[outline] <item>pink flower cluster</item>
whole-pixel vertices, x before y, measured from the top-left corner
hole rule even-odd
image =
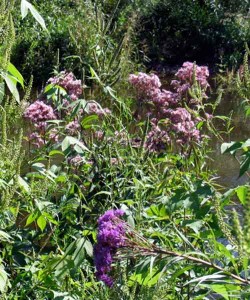
[[[163,130],[158,126],[153,126],[150,132],[148,133],[147,138],[145,145],[147,149],[151,152],[160,152],[165,150],[166,146],[166,144],[169,144],[170,140],[170,139],[169,135],[167,131]]]
[[[139,93],[145,96],[151,96],[151,92],[160,88],[161,87],[161,83],[158,77],[154,74],[148,75],[144,73],[140,72],[139,71],[138,75],[132,74],[130,74],[129,78],[129,82],[137,89],[138,93]]]
[[[88,105],[89,114],[95,114],[101,117],[111,114],[111,111],[107,108],[101,108],[97,103],[93,102],[89,102]]]
[[[26,118],[34,124],[35,126],[40,127],[42,123],[43,126],[46,120],[52,120],[56,119],[56,116],[52,107],[48,105],[47,106],[44,102],[37,100],[26,109],[24,113],[24,117]]]
[[[69,96],[73,101],[78,99],[82,94],[83,90],[82,88],[82,84],[81,80],[77,80],[72,72],[68,73],[65,71],[63,71],[58,75],[49,79],[48,82],[53,84],[58,85],[64,88]]]
[[[175,75],[178,79],[179,80],[179,84],[183,83],[190,84],[190,86],[195,83],[194,82],[194,78],[204,90],[205,89],[209,86],[207,79],[209,76],[209,71],[207,67],[205,66],[199,66],[191,62],[185,62]]]
[[[85,107],[86,111],[81,107],[76,115],[74,112],[74,118],[71,114],[76,107],[74,107],[74,103],[78,105],[77,99],[82,95],[83,89],[81,80],[77,80],[73,74],[74,73],[63,71],[56,76],[49,79],[47,83],[54,85],[58,85],[65,89],[67,95],[63,94],[62,98],[54,97],[50,97],[46,98],[46,94],[42,97],[43,101],[38,100],[31,104],[24,112],[24,117],[32,123],[36,131],[30,133],[28,136],[30,142],[37,147],[41,147],[48,142],[57,142],[59,139],[59,132],[54,128],[47,126],[47,121],[59,118],[66,121],[65,133],[72,136],[79,134],[81,126],[80,125],[80,120],[84,113],[95,114],[102,118],[112,113],[108,108],[102,108],[96,101],[89,101]]]
[[[193,109],[196,109],[197,105],[196,99],[191,99],[187,92],[195,82],[199,84],[203,93],[203,98],[206,98],[206,90],[209,86],[207,79],[209,75],[208,67],[202,66],[198,66],[189,62],[185,62],[175,75],[178,80],[174,80],[170,83],[174,90],[172,91],[160,89],[161,85],[160,79],[154,74],[149,75],[142,73],[130,75],[129,80],[136,90],[139,102],[138,105],[137,117],[142,118],[149,117],[152,127],[151,131],[148,133],[145,147],[150,151],[156,152],[163,151],[173,139],[178,143],[176,144],[184,145],[193,141],[200,142],[200,131],[196,127],[198,120],[187,109],[182,107],[185,99],[185,105]]]
[[[72,166],[77,167],[81,165],[84,161],[82,157],[78,154],[74,157],[71,157],[69,160],[69,162]]]
[[[44,145],[45,141],[45,136],[46,128],[47,124],[46,121],[56,119],[56,116],[52,107],[48,105],[41,101],[37,100],[26,109],[24,113],[24,117],[30,121],[34,126],[36,128],[36,132],[31,133],[28,137],[30,142],[36,146],[36,147],[40,147]],[[50,133],[50,138],[54,140],[56,140],[57,135],[54,131]]]
[[[29,137],[29,140],[31,143],[32,144],[38,148],[42,147],[45,143],[44,139],[42,138],[41,134],[37,133],[39,132],[34,132],[30,134],[29,133],[28,139]]]
[[[196,129],[196,125],[194,120],[192,120],[192,117],[190,113],[184,108],[178,107],[177,109],[170,111],[171,128],[173,132],[177,133],[178,139],[175,141],[179,144],[183,144],[191,142],[192,140],[198,142],[200,139],[200,131]]]
[[[80,126],[79,122],[76,120],[69,122],[66,126],[65,128],[67,133],[70,135],[72,135],[72,136],[77,134],[79,132]]]

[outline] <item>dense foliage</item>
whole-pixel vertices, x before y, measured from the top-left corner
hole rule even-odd
[[[247,117],[249,113],[250,75],[248,67],[249,51],[246,47],[243,65],[236,73],[217,79],[220,84],[213,92],[208,66],[182,60],[182,65],[169,82],[164,82],[154,73],[137,72],[136,49],[134,35],[138,20],[132,9],[139,9],[143,15],[150,14],[152,7],[158,7],[159,2],[131,3],[124,1],[41,1],[33,2],[40,12],[28,1],[2,1],[0,30],[3,37],[0,46],[0,148],[0,299],[68,299],[120,299],[248,299],[250,294],[249,266],[250,200],[248,184],[224,191],[216,184],[215,171],[208,168],[208,161],[211,154],[209,143],[212,137],[220,139],[222,152],[234,154],[240,163],[239,176],[247,173],[250,167],[249,140],[223,143],[223,137],[231,130],[229,118],[215,113],[227,90],[241,98]],[[9,59],[16,59],[20,53],[27,53],[27,60],[20,65],[24,74],[32,71],[36,83],[45,83],[37,96],[32,92],[32,76],[28,84]],[[195,10],[203,6],[196,1],[182,3]],[[223,6],[233,12],[235,6],[229,1]],[[176,1],[176,14],[181,15],[180,2]],[[15,45],[13,15],[17,26]],[[13,8],[21,2],[21,20],[19,11]],[[236,11],[245,10],[243,1]],[[58,41],[60,50],[58,54],[54,41]],[[128,15],[131,22],[125,26]],[[216,102],[210,98],[217,94]],[[163,7],[172,2],[164,1]],[[186,36],[186,43],[193,44]],[[46,23],[38,12],[43,13]],[[218,130],[218,121],[223,128]]]
[[[232,66],[238,65],[242,60],[242,55],[244,48],[244,43],[250,40],[249,5],[248,1],[240,1],[235,0],[229,1],[197,1],[165,0],[163,1],[157,1],[142,18],[143,30],[142,29],[140,40],[145,49],[146,54],[152,59],[151,65],[155,68],[159,67],[161,68],[181,64],[183,60],[197,61],[197,63],[205,63],[214,66],[215,63],[223,63]]]
[[[249,40],[250,34],[248,6],[248,1],[218,1],[174,1],[170,0],[158,1],[89,1],[57,1],[33,1],[46,21],[48,32],[44,31],[30,16],[22,20],[17,10],[14,18],[17,34],[15,45],[12,54],[12,61],[18,68],[27,80],[33,73],[35,80],[35,85],[39,87],[47,81],[47,74],[51,74],[54,68],[66,69],[74,71],[76,75],[81,76],[89,72],[89,66],[95,68],[98,63],[99,67],[103,63],[109,65],[111,52],[116,49],[124,54],[123,60],[134,62],[139,58],[141,63],[147,62],[147,66],[154,69],[167,70],[182,64],[184,60],[195,61],[200,64],[209,64],[213,67],[217,64],[222,63],[228,66],[237,66],[241,61],[245,43]],[[132,71],[131,65],[127,62],[123,67],[123,71],[127,72]],[[98,61],[102,52],[107,52],[105,62]],[[140,46],[140,52],[135,46]],[[136,24],[140,24],[139,28]]]

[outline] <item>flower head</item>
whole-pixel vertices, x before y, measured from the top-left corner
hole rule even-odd
[[[97,270],[96,274],[97,278],[103,282],[110,287],[113,285],[113,280],[109,274],[113,260],[113,258],[118,248],[125,246],[125,233],[126,235],[125,223],[120,219],[124,214],[124,210],[112,210],[108,210],[108,211],[98,219],[98,228],[97,243],[94,248],[94,262]]]
[[[64,88],[67,92],[72,101],[74,101],[78,99],[81,95],[83,90],[82,88],[82,84],[81,80],[77,80],[72,72],[67,73],[66,71],[63,71],[58,75],[49,79],[48,82],[54,84],[58,85]]]
[[[24,117],[26,118],[36,125],[40,126],[38,125],[48,120],[51,120],[56,119],[56,116],[52,107],[48,105],[41,101],[38,100],[33,103],[26,109],[24,113]]]

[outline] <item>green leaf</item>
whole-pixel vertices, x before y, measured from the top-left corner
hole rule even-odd
[[[23,0],[21,2],[21,15],[23,19],[27,16],[28,12],[28,10],[27,1]]]
[[[38,227],[42,230],[40,231],[44,231],[44,230],[46,226],[47,222],[44,216],[42,215],[41,214],[37,220],[37,223]]]
[[[201,231],[200,230],[204,224],[205,223],[201,220],[200,220],[193,222],[194,221],[189,222],[191,221],[186,222],[186,226],[190,228],[197,234]]]
[[[81,238],[76,241],[76,248],[72,256],[72,259],[74,263],[75,267],[79,267],[82,263],[84,261],[85,255],[85,248],[84,243],[85,245],[86,238]]]
[[[23,77],[20,73],[12,63],[9,63],[8,65],[8,69],[7,69],[10,74],[16,78],[19,83],[20,83],[23,88],[24,88],[24,81]]]
[[[3,101],[5,93],[5,86],[4,82],[0,82],[0,103]]]
[[[56,262],[55,275],[58,278],[60,278],[64,276],[73,268],[74,268],[74,264],[70,257],[66,257],[65,256],[63,257]]]
[[[26,221],[26,226],[27,226],[33,222],[38,218],[39,214],[39,213],[36,209],[36,211],[30,214]]]
[[[89,126],[90,125],[95,124],[93,123],[99,119],[97,115],[91,115],[86,117],[82,120],[81,124],[84,129],[88,128]]]
[[[240,178],[243,174],[244,176],[244,173],[248,171],[250,164],[250,152],[248,152],[244,161],[240,164],[240,169],[239,176]]]
[[[11,237],[10,235],[5,232],[1,230],[0,231],[0,241],[5,241],[10,242],[12,238]]]
[[[247,194],[249,187],[245,186],[241,186],[237,188],[236,189],[236,193],[240,201],[243,205],[246,204],[246,200]]]
[[[27,16],[28,12],[28,10],[30,11],[32,15],[36,20],[42,27],[42,28],[46,30],[46,26],[43,18],[42,17],[32,4],[26,0],[22,0],[21,3],[21,14],[23,19]]]
[[[250,139],[247,139],[242,145],[243,150],[245,148],[246,148],[250,147]]]
[[[226,275],[218,274],[210,274],[212,275],[207,275],[200,277],[195,278],[187,282],[185,285],[187,285],[191,283],[198,282],[198,284],[201,284],[203,282],[210,281],[214,282],[218,281],[222,281],[221,280],[226,278]]]
[[[17,80],[12,76],[10,74],[2,73],[1,74],[1,75],[5,81],[6,84],[8,88],[18,103],[20,103],[20,98],[19,93],[16,87]]]
[[[78,299],[74,297],[74,298],[70,296],[71,295],[67,292],[61,292],[53,291],[53,300],[74,300]]]
[[[53,150],[49,152],[49,156],[59,155],[63,155],[64,157],[64,153],[61,151],[57,150]]]
[[[18,183],[21,189],[22,188],[26,193],[30,193],[30,188],[27,182],[20,176],[18,176]]]
[[[97,80],[99,84],[103,86],[103,82],[102,84],[101,80],[93,68],[90,66],[90,68],[91,78],[89,79],[96,79]]]
[[[0,267],[0,292],[4,292],[8,282],[8,277],[6,272],[5,271],[3,266],[1,264]]]
[[[93,256],[93,248],[92,243],[88,240],[86,240],[84,246],[87,254],[91,257]]]
[[[221,151],[222,155],[223,153],[227,153],[231,152],[229,153],[234,154],[235,151],[241,148],[242,144],[241,142],[232,142],[228,143],[223,143],[221,146]]]
[[[66,136],[62,142],[61,147],[62,147],[62,151],[66,151],[69,147],[73,145],[77,145],[83,149],[84,150],[89,152],[88,148],[80,141],[76,138],[71,136]]]
[[[211,285],[210,286],[210,287],[213,291],[222,296],[223,296],[224,299],[229,300],[229,295],[225,285],[217,284],[213,284]]]

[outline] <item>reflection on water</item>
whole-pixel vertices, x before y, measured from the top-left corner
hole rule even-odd
[[[233,187],[244,184],[249,179],[247,175],[238,178],[239,174],[239,163],[236,158],[229,154],[221,154],[220,150],[222,142],[214,138],[211,143],[211,147],[213,151],[210,156],[212,160],[209,164],[212,169],[215,170],[216,174],[219,177],[217,181],[219,184],[225,187]],[[232,125],[234,128],[228,137],[225,138],[225,142],[240,141],[245,139],[250,138],[250,119],[245,118],[243,109],[239,100],[231,95],[228,95],[223,99],[219,105],[217,113],[219,115],[229,116],[232,111]]]

